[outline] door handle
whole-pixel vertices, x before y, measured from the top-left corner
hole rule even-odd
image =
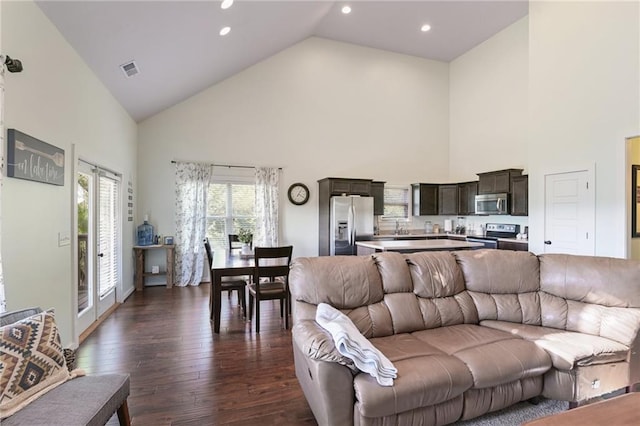
[[[100,253],[96,256],[101,257],[105,256],[104,255],[104,253]]]
[[[550,245],[553,243],[549,240],[545,240],[544,243],[546,245]]]
[[[348,244],[351,245],[353,244],[353,239],[352,241],[353,235],[354,219],[354,213],[353,208],[351,205],[348,210],[347,226],[348,238]]]

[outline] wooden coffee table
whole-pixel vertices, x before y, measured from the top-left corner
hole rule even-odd
[[[559,426],[563,425],[570,426],[578,425],[582,426],[591,425],[609,425],[613,426],[624,425],[640,425],[640,392],[634,392],[615,397],[607,400],[601,401],[538,419],[525,423],[526,426]]]

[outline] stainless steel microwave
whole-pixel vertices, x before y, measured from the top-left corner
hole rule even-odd
[[[495,194],[484,194],[475,196],[475,214],[480,215],[505,215],[509,214],[509,193],[497,193]]]

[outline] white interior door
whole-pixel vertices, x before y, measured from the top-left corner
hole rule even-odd
[[[584,255],[595,255],[595,201],[594,190],[590,184],[588,171],[571,172],[545,175],[545,230],[544,253],[562,253]]]
[[[108,172],[102,171],[91,165],[80,161],[76,180],[77,190],[77,207],[78,227],[77,231],[78,251],[77,263],[78,275],[77,283],[78,325],[79,334],[83,332],[89,327],[116,302],[116,292],[121,280],[121,266],[120,181],[119,177]]]

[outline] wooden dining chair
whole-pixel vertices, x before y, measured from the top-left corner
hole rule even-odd
[[[254,299],[255,301],[256,323],[256,333],[260,333],[260,302],[264,300],[280,300],[280,314],[285,320],[285,329],[288,329],[289,303],[289,296],[288,279],[293,246],[284,246],[282,247],[256,247],[254,250],[255,267],[254,272],[253,282],[249,284],[249,320],[252,320],[253,315]]]
[[[240,250],[242,247],[242,243],[240,242],[238,234],[228,234],[228,249],[230,254],[233,253],[233,250]],[[250,276],[237,277],[243,279],[246,281],[249,281],[253,278]],[[250,247],[252,248],[252,242],[253,235],[251,235]],[[228,295],[229,299],[231,296],[231,292],[229,292]]]
[[[242,309],[242,314],[245,319],[247,314],[246,303],[246,291],[247,281],[239,277],[232,276],[234,277],[222,277],[221,284],[221,291],[228,291],[229,296],[233,290],[237,291],[238,300]],[[208,238],[204,238],[204,245],[208,260],[211,277],[211,281],[212,288],[210,294],[210,306],[213,306],[212,300],[213,294],[213,274],[212,270],[213,264],[213,253]]]
[[[228,234],[228,248],[229,252],[236,249],[241,249],[242,245],[237,234]],[[252,235],[251,237],[250,246],[253,247]]]

